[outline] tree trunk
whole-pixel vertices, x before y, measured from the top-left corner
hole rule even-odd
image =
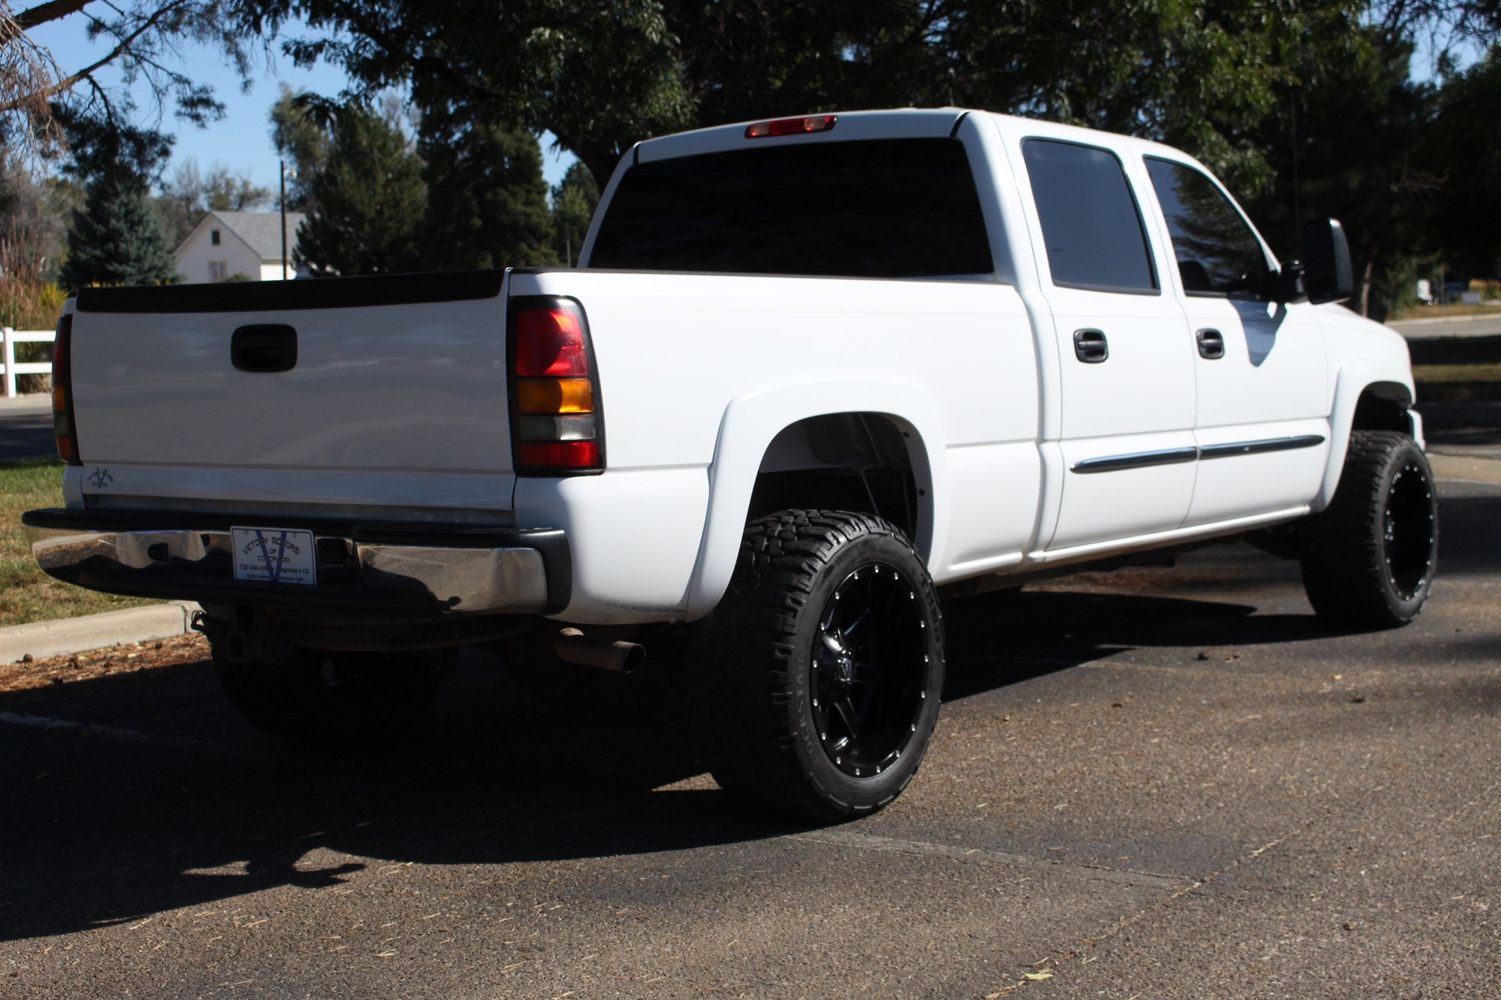
[[[1360,315],[1370,317],[1370,303],[1375,263],[1378,253],[1377,247],[1373,246],[1367,250],[1361,271],[1357,289]]]

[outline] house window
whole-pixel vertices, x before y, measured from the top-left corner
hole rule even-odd
[[[210,280],[214,282],[223,282],[227,277],[227,262],[223,261],[209,261],[209,272]]]
[[[211,245],[218,246],[221,242],[221,234],[220,230],[215,229],[211,231]]]

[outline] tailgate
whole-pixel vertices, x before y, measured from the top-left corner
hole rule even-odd
[[[72,378],[85,495],[91,503],[136,506],[175,498],[221,502],[226,509],[252,510],[281,504],[509,511],[513,482],[506,395],[506,322],[503,272],[474,273],[191,286],[155,289],[90,289],[80,294],[73,321]]]

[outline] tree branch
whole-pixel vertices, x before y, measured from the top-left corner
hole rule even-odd
[[[87,5],[90,0],[50,0],[50,2],[43,3],[16,14],[13,19],[22,31],[29,30],[41,24],[60,19],[77,12]]]
[[[38,100],[47,100],[70,89],[84,79],[92,80],[92,74],[120,56],[128,52],[135,41],[152,28],[169,12],[181,4],[171,3],[158,9],[130,34],[122,39],[109,53],[90,65],[36,92],[0,104],[0,112],[15,111]],[[57,6],[64,0],[55,0],[57,2],[43,6]]]

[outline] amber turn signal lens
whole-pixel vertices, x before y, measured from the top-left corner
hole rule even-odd
[[[525,414],[560,414],[593,412],[594,406],[592,383],[586,378],[571,379],[519,379],[516,386],[518,412]]]

